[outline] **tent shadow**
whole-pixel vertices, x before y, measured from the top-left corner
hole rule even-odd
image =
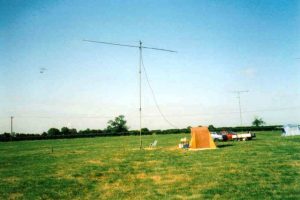
[[[217,148],[224,148],[232,146],[235,146],[232,144],[219,144],[218,143]]]

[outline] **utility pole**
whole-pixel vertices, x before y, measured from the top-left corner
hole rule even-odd
[[[240,120],[240,125],[243,126],[242,114],[241,101],[241,96],[240,98],[241,93],[246,93],[250,91],[246,90],[237,90],[239,91],[234,91],[234,93],[235,93],[239,96],[237,96],[239,104],[239,108]]]
[[[139,124],[140,142],[140,149],[142,149],[142,83],[142,72],[141,68],[142,64],[142,49],[147,49],[151,50],[164,51],[174,53],[176,53],[176,51],[165,49],[160,48],[143,46],[142,43],[142,41],[139,41],[139,45],[132,45],[116,43],[107,42],[90,40],[82,40],[86,42],[98,43],[102,44],[120,46],[125,47],[138,48],[139,50]]]
[[[142,129],[141,131],[142,127],[142,104],[141,106],[142,100],[142,75],[141,77],[142,73],[141,71],[142,59],[142,43],[143,42],[139,41],[139,124],[140,140],[140,149],[142,149]]]
[[[15,117],[12,116],[10,117],[11,121],[11,136],[13,136],[13,118]]]

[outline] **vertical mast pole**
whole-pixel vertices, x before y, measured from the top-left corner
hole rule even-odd
[[[140,131],[139,129],[140,135],[140,149],[142,149],[142,115],[141,100],[142,96],[141,91],[142,93],[142,88],[140,87],[142,87],[141,83],[142,81],[141,72],[142,56],[142,43],[143,42],[139,41],[139,55],[140,53],[139,58],[139,119],[140,117],[139,121],[139,125]]]
[[[242,93],[246,93],[250,91],[247,90],[237,90],[239,91],[234,91],[237,95],[239,105],[239,109],[240,123],[241,129],[243,132],[243,127],[242,129],[243,125],[242,111],[241,104],[241,95]]]
[[[11,116],[11,136],[13,136],[13,116]]]
[[[242,127],[243,125],[242,117],[241,106],[240,93],[239,91],[238,93],[239,106],[240,118],[240,123]]]

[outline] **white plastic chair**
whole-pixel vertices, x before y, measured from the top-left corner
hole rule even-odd
[[[150,143],[149,148],[156,147],[157,143],[157,140],[156,140],[152,143]]]

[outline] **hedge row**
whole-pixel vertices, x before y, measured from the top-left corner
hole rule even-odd
[[[139,130],[133,130],[125,132],[115,133],[106,132],[101,130],[91,130],[87,129],[87,130],[71,133],[73,134],[51,135],[46,134],[48,133],[38,134],[27,134],[19,133],[12,136],[8,133],[0,134],[0,141],[4,142],[11,141],[34,140],[58,139],[84,138],[97,137],[118,136],[139,135]],[[246,131],[265,131],[280,130],[281,126],[278,125],[274,126],[269,126],[255,127],[251,126],[239,127],[220,127],[216,128],[210,125],[208,130],[217,132],[222,131],[231,131],[235,132]],[[163,134],[173,134],[186,133],[190,133],[190,128],[178,129],[156,130],[149,130],[146,128],[142,129],[142,135]]]

